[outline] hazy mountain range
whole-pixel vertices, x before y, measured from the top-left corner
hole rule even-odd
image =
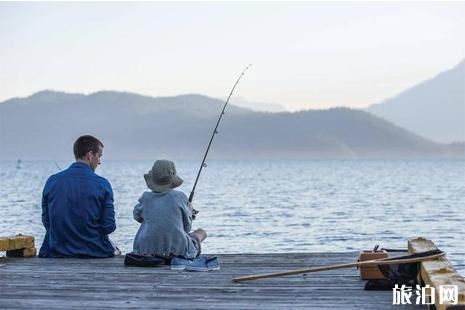
[[[0,159],[68,159],[72,157],[72,144],[77,136],[84,134],[92,134],[100,138],[105,143],[105,159],[153,159],[162,157],[200,159],[207,144],[224,102],[219,100],[200,95],[188,95],[154,98],[130,93],[103,91],[88,95],[43,91],[26,98],[15,98],[0,103]],[[463,144],[450,145],[435,143],[364,111],[341,108],[295,112],[268,113],[249,110],[231,105],[227,109],[208,158],[425,158],[465,158],[465,148]]]
[[[231,104],[236,106],[246,108],[254,111],[261,112],[285,112],[289,111],[282,105],[277,103],[270,103],[251,101],[245,99],[241,97],[233,97],[229,100]],[[222,98],[224,99],[219,99],[224,101],[228,98]]]
[[[420,135],[438,142],[442,142],[465,141],[465,60],[462,60],[457,66],[452,69],[439,74],[435,77],[406,90],[397,95],[378,104],[370,106],[367,110],[372,113]]]

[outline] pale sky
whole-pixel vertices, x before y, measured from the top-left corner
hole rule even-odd
[[[196,93],[223,98],[227,96],[238,75],[248,63],[254,64],[236,90],[236,95],[251,101],[278,103],[291,110],[326,108],[336,106],[364,107],[390,97],[455,65],[465,57],[465,2],[236,2],[50,3],[16,3],[0,3],[0,101],[15,97],[24,97],[41,90],[50,89],[69,92],[90,93],[101,90],[127,91],[153,96],[169,96],[190,93]]]

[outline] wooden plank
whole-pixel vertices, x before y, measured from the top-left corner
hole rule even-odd
[[[195,309],[281,309],[285,308],[300,309],[398,309],[397,305],[392,305],[392,291],[363,291],[364,284],[355,268],[257,281],[252,283],[236,284],[230,280],[234,277],[259,272],[267,272],[356,261],[358,253],[308,253],[236,254],[218,255],[221,265],[221,270],[201,273],[170,270],[169,266],[150,268],[125,267],[123,263],[124,256],[105,259],[58,259],[26,258],[9,258],[9,264],[0,270],[0,308],[68,309],[81,308],[151,309],[155,308],[166,309],[190,308]],[[405,309],[420,309],[415,305],[401,308]]]
[[[6,251],[7,258],[8,257],[32,257],[36,256],[36,253],[37,251],[35,247],[31,248],[26,248],[14,250],[10,250]]]
[[[433,261],[426,261],[421,263],[420,277],[424,283],[434,287],[435,295],[435,305],[438,310],[443,310],[455,306],[450,304],[440,304],[440,286],[449,285],[456,285],[458,289],[458,297],[457,306],[465,306],[465,280],[455,269],[445,256],[441,258]],[[416,238],[408,241],[408,250],[410,254],[438,249],[436,245],[430,240],[423,238]]]
[[[17,235],[13,237],[0,237],[0,251],[4,251],[17,250],[25,248],[34,248],[35,246],[34,241],[34,237],[30,236],[22,235]]]
[[[140,309],[205,309],[209,308],[218,309],[267,309],[302,308],[306,309],[310,308],[329,309],[339,308],[348,309],[380,309],[379,304],[348,301],[346,303],[334,301],[329,299],[321,300],[307,300],[303,301],[298,299],[280,299],[268,300],[268,298],[258,299],[244,299],[240,298],[224,299],[192,298],[193,297],[176,300],[176,297],[167,297],[156,295],[150,298],[144,299],[133,296],[126,299],[119,299],[115,300],[109,299],[104,300],[84,299],[78,300],[72,297],[63,299],[59,296],[41,297],[35,297],[29,301],[29,305],[23,305],[23,307],[14,306],[15,309],[20,308],[36,309],[40,305],[45,308],[49,308],[68,309],[71,304],[80,309],[103,309],[104,304],[108,308],[121,308],[126,309],[129,303]],[[7,302],[12,300],[27,301],[20,297],[9,296]],[[389,305],[381,309],[390,309]],[[58,298],[59,302],[55,302]],[[3,308],[8,310],[8,307]]]
[[[0,251],[4,251],[9,248],[9,238],[5,237],[0,237]]]

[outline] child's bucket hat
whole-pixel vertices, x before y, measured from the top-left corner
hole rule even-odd
[[[154,164],[151,170],[146,174],[144,174],[144,178],[148,187],[152,190],[156,192],[165,192],[170,190],[179,186],[183,183],[183,179],[178,176],[176,172],[176,168],[174,162],[167,160],[157,160]]]

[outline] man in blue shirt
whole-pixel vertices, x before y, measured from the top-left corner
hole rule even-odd
[[[103,144],[96,138],[88,135],[79,137],[74,144],[74,153],[76,161],[67,169],[49,177],[44,188],[42,198],[42,221],[46,231],[43,243],[39,253],[39,257],[113,257],[118,251],[111,242],[107,236],[116,229],[112,187],[105,178],[99,176],[94,172],[100,162],[103,151]]]

